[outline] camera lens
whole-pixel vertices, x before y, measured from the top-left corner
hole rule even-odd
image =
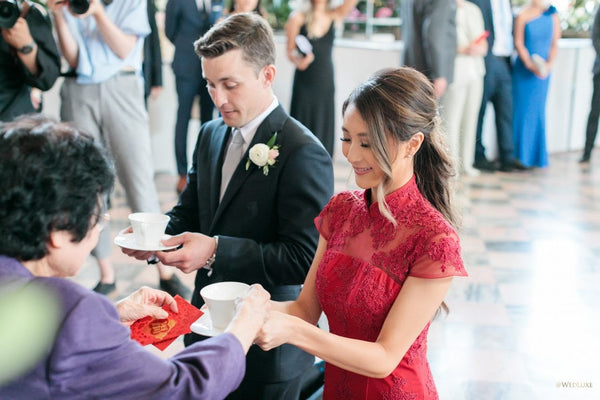
[[[69,0],[69,7],[72,12],[76,14],[83,14],[87,12],[89,8],[90,5],[89,0]]]
[[[2,1],[0,0],[0,28],[12,28],[16,22],[20,14],[20,10],[18,5],[15,0],[8,0]]]

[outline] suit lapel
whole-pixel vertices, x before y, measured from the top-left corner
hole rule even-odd
[[[249,146],[233,174],[222,200],[218,206],[216,212],[211,229],[222,214],[224,210],[236,195],[245,181],[251,174],[262,173],[262,170],[258,169],[252,162],[250,166],[246,171],[246,164],[249,158],[249,151],[256,143],[267,143],[275,132],[279,132],[288,116],[280,105],[276,109],[271,112],[259,126]],[[219,180],[215,187],[220,189],[221,168],[224,156],[222,155],[219,163],[218,172]],[[219,190],[216,190],[218,202]]]

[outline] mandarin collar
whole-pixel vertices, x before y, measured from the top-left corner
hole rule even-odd
[[[416,188],[416,181],[414,173],[411,178],[401,187],[390,193],[385,196],[385,200],[388,205],[394,204],[396,206],[401,206],[409,201],[411,192],[412,194]],[[372,201],[371,205],[367,199],[376,200],[372,198],[372,189],[368,189],[364,191],[363,196],[364,203],[371,217],[377,217],[381,215],[377,201]]]

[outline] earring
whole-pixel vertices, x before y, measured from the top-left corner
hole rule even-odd
[[[405,158],[406,158],[410,159],[412,156],[412,154],[407,154]]]

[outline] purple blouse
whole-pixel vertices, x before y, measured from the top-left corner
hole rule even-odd
[[[104,297],[66,279],[35,277],[17,260],[0,255],[0,285],[26,285],[34,281],[55,292],[61,308],[59,328],[53,345],[33,369],[0,388],[0,399],[87,399],[91,398],[114,399],[222,399],[239,385],[245,373],[245,358],[241,344],[232,334],[224,334],[192,345],[168,360],[164,360],[152,354],[130,338],[130,330],[121,324],[116,309],[112,303]]]

